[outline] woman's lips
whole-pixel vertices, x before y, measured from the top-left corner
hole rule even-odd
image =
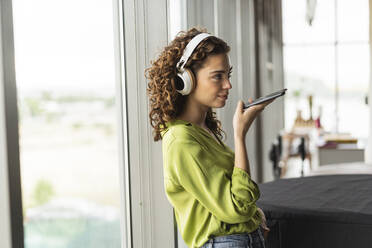
[[[228,95],[221,95],[218,97],[225,99],[225,101],[228,97]]]

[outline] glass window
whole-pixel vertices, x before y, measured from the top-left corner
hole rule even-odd
[[[314,18],[313,25],[309,26],[305,21],[306,1],[296,1],[284,0],[283,5],[283,31],[285,84],[293,93],[288,95],[285,104],[285,125],[287,129],[291,127],[296,116],[296,108],[302,109],[304,119],[309,118],[307,98],[309,94],[313,94],[313,117],[317,117],[317,112],[322,108],[321,122],[326,131],[350,133],[354,136],[363,139],[368,137],[369,113],[365,100],[368,90],[370,69],[369,34],[369,4],[368,0],[349,1],[345,0],[329,1],[317,1]]]
[[[347,44],[338,46],[339,55],[338,58],[338,76],[339,98],[339,129],[345,132],[349,132],[358,137],[368,137],[369,123],[369,112],[368,105],[365,104],[365,98],[368,94],[369,74],[369,57],[370,55],[368,42],[365,44]]]
[[[369,38],[369,1],[363,0],[352,1],[348,0],[337,0],[337,12],[338,18],[337,22],[338,36],[339,41],[342,42],[359,41],[368,42]]]
[[[317,1],[316,9],[313,23],[310,27],[306,21],[306,1],[283,0],[282,8],[283,14],[282,16],[283,20],[283,42],[287,44],[294,43],[327,43],[334,42],[335,36],[335,28],[334,30],[335,23],[334,16],[335,14],[334,1]]]
[[[303,118],[308,119],[310,116],[310,110],[307,98],[309,95],[313,95],[313,120],[319,115],[319,107],[322,107],[322,121],[326,129],[331,129],[335,124],[335,77],[334,73],[335,67],[335,54],[333,46],[306,46],[302,47],[296,46],[284,46],[285,83],[288,90],[285,102],[286,113],[285,120],[285,126],[287,130],[291,129],[297,114],[297,110],[301,110]]]
[[[25,243],[26,248],[52,247],[57,248],[83,248],[121,247],[120,214],[120,197],[118,157],[117,120],[115,104],[113,11],[112,1],[84,0],[38,0],[34,1],[13,0],[14,15],[15,53],[19,111],[20,153],[24,215]]]

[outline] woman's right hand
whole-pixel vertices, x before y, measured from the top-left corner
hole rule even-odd
[[[260,113],[264,110],[266,106],[274,101],[274,98],[273,100],[267,101],[263,103],[249,107],[248,109],[243,109],[244,104],[242,100],[238,101],[235,113],[233,119],[234,137],[237,138],[245,138],[246,134],[248,131],[252,123],[259,113]],[[249,103],[251,103],[253,99],[249,98]]]

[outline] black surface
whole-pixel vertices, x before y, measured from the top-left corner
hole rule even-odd
[[[256,204],[264,210],[268,223],[270,230],[268,238],[268,248],[278,247],[285,248],[330,247],[341,248],[345,247],[372,248],[372,175],[332,175],[330,176],[319,176],[289,179],[280,179],[276,181],[259,185],[261,192],[261,198]]]

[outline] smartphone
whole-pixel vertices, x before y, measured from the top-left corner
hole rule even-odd
[[[254,102],[244,104],[243,109],[246,109],[252,106],[257,105],[270,100],[284,95],[287,89],[286,88],[281,90],[280,90],[276,92],[270,94],[263,97],[261,97],[253,101]]]

